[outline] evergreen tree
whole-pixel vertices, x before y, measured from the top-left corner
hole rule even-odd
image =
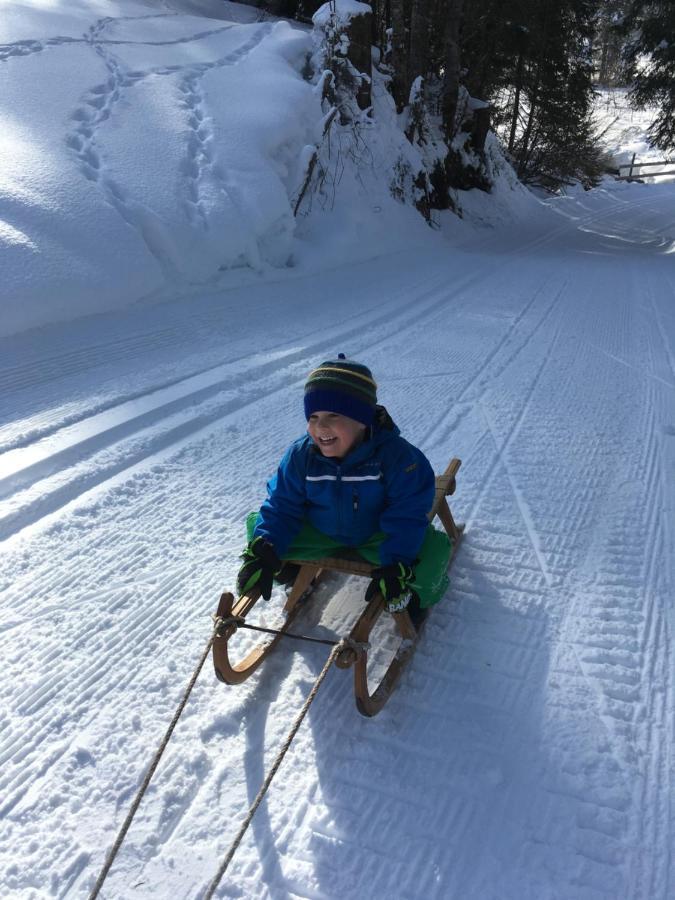
[[[675,150],[675,2],[671,0],[633,0],[628,13],[621,26],[621,31],[627,38],[625,57],[628,75],[633,82],[630,98],[635,105],[642,108],[651,106],[658,107],[658,113],[648,132],[650,139],[654,145],[665,151]]]
[[[553,188],[566,181],[578,178],[587,183],[594,183],[600,153],[594,144],[592,121],[592,50],[598,0],[512,0],[507,4],[491,0],[479,0],[467,11],[462,40],[462,60],[466,67],[465,82],[472,93],[480,91],[482,98],[490,100],[494,107],[493,124],[507,147],[520,178]]]
[[[430,123],[440,124],[449,152],[445,167],[449,184],[464,188],[470,181],[458,170],[467,166],[467,153],[482,188],[490,182],[482,172],[484,140],[490,115],[493,129],[499,134],[521,179],[554,188],[575,178],[591,185],[599,173],[600,152],[594,138],[592,120],[594,62],[607,79],[615,67],[617,36],[611,25],[627,3],[644,9],[675,4],[675,0],[655,4],[642,0],[471,0],[372,0],[372,38],[380,70],[390,77],[390,87],[407,134],[420,132],[414,123],[427,117]],[[299,14],[307,15],[320,0],[284,0],[298,3]],[[470,98],[489,102],[489,113],[484,105],[471,103]],[[258,0],[268,4],[282,0]]]

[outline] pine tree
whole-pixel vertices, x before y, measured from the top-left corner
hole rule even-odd
[[[465,82],[471,92],[491,101],[494,107],[493,124],[507,147],[520,178],[553,187],[577,177],[590,184],[594,180],[599,151],[594,145],[592,122],[592,47],[599,0],[511,0],[508,4],[494,0],[478,0],[468,6],[462,36],[462,61],[466,69]]]
[[[448,141],[452,139],[454,133],[460,83],[460,59],[461,55],[460,44],[460,29],[463,4],[463,0],[447,0],[446,7],[445,34],[445,52],[442,94],[442,113],[444,133]]]
[[[627,38],[625,53],[627,72],[634,85],[629,95],[633,103],[640,108],[653,106],[658,108],[658,113],[648,132],[652,144],[665,151],[675,150],[675,2],[671,0],[633,0],[628,13],[621,26],[621,31]]]
[[[409,0],[390,0],[389,7],[391,19],[391,63],[393,67],[392,90],[396,105],[399,112],[403,109],[407,102],[410,90],[409,75],[409,33],[410,5]]]

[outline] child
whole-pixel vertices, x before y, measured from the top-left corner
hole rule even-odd
[[[448,586],[447,569],[452,547],[446,535],[430,526],[426,517],[434,498],[435,474],[423,453],[403,439],[384,407],[377,405],[376,385],[369,368],[340,354],[338,359],[324,362],[310,374],[305,385],[304,404],[309,433],[295,441],[287,450],[274,477],[268,482],[268,495],[259,512],[250,514],[247,521],[248,545],[242,556],[244,561],[236,583],[241,595],[255,587],[269,600],[274,579],[283,580],[283,560],[339,556],[344,549],[355,550],[376,568],[365,599],[380,590],[390,613],[408,608],[416,625],[426,616],[426,608],[440,600]]]

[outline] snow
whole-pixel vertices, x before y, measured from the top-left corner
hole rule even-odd
[[[289,278],[431,241],[427,227],[415,211],[391,198],[391,156],[415,164],[420,160],[398,129],[392,102],[380,78],[374,87],[376,112],[386,127],[370,130],[369,141],[350,148],[351,136],[331,136],[323,142],[325,173],[320,191],[307,197],[296,220],[292,214],[306,173],[307,147],[320,143],[325,117],[318,88],[303,79],[301,72],[314,47],[308,28],[268,18],[258,22],[256,9],[213,0],[157,4],[120,2],[89,5],[36,2],[12,7],[0,53],[5,79],[0,105],[0,243],[4,278],[0,293],[0,335],[126,305],[245,284],[260,278]]]
[[[123,3],[80,8],[78,36],[69,4],[49,4],[43,28],[37,3],[11,17],[2,54],[5,80],[0,109],[4,131],[0,146],[0,234],[4,278],[0,332],[5,334],[69,316],[109,309],[179,285],[185,288],[217,282],[223,271],[247,264],[258,270],[289,264],[294,223],[290,195],[302,177],[293,163],[321,117],[319,102],[298,71],[309,47],[308,33],[285,22],[251,22],[254,10],[223,23],[144,3]],[[26,38],[26,18],[34,29],[31,42]]]
[[[335,20],[341,25],[347,24],[353,16],[366,15],[372,15],[372,9],[370,5],[356,0],[334,0],[323,4],[317,11],[312,18],[313,24],[320,27],[328,24],[332,16],[335,16]]]
[[[674,895],[672,799],[675,543],[675,241],[672,181],[604,184],[542,201],[518,186],[492,142],[487,150],[499,176],[493,195],[475,191],[461,198],[465,219],[439,215],[434,229],[388,194],[390,161],[400,152],[386,95],[375,96],[380,125],[364,132],[360,168],[335,132],[330,176],[292,224],[292,203],[324,115],[313,86],[301,78],[308,31],[226,3],[43,2],[2,8],[3,119],[0,211],[4,274],[0,357],[0,702],[0,897],[23,899],[87,896],[206,642],[219,593],[235,583],[247,511],[256,508],[283,449],[303,431],[302,384],[314,364],[341,350],[370,364],[393,418],[440,472],[454,454],[463,461],[451,507],[466,527],[446,598],[434,609],[401,684],[376,719],[355,712],[351,674],[332,668],[219,888],[218,897],[530,900],[667,900]],[[244,685],[225,688],[206,665],[102,891],[105,898],[202,897],[327,656],[327,647],[282,645]],[[296,621],[295,630],[333,639],[346,634],[362,605],[363,581],[330,577]],[[607,143],[618,156],[643,143],[645,122],[620,106],[606,111]],[[250,618],[274,626],[284,599],[280,592]],[[396,648],[385,629],[378,664]]]

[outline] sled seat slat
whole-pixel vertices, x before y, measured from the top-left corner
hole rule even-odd
[[[309,560],[295,559],[291,560],[292,564],[315,569],[328,569],[345,574],[366,576],[370,575],[375,566],[365,561],[358,561],[343,557],[322,557],[321,559],[315,560]]]

